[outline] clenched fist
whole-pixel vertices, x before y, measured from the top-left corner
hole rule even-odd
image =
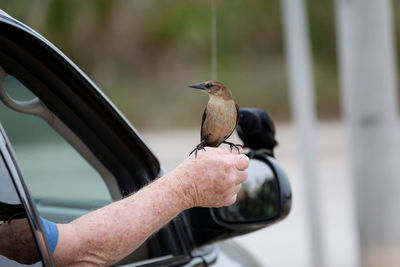
[[[197,207],[195,206],[206,207],[218,207],[232,205],[236,200],[237,194],[241,188],[241,184],[246,180],[248,176],[247,169],[249,165],[249,160],[247,156],[237,152],[235,149],[231,151],[229,148],[219,148],[205,147],[206,151],[199,151],[196,159],[194,156],[189,157],[170,173],[178,180],[178,185],[181,189],[186,203],[186,208]]]

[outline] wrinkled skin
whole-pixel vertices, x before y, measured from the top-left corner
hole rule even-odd
[[[250,160],[244,155],[235,150],[206,147],[206,151],[199,151],[196,159],[193,154],[171,172],[149,184],[134,194],[121,200],[87,214],[67,224],[57,224],[59,231],[59,238],[54,254],[56,266],[109,266],[117,262],[140,246],[147,238],[186,209],[198,206],[205,207],[217,207],[226,206],[234,203],[242,184],[247,178],[247,169]],[[5,256],[24,262],[30,262],[38,259],[24,257],[24,254],[0,250]],[[29,237],[28,232],[18,231],[19,240]],[[2,248],[15,248],[8,243]],[[3,225],[0,230],[5,230],[10,225]],[[7,238],[2,241],[10,242],[14,238]]]

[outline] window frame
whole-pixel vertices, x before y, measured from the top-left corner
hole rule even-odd
[[[48,42],[38,37],[36,33],[27,31],[25,28],[10,24],[9,21],[3,21],[0,14],[0,61],[5,72],[15,77],[35,94],[46,107],[54,114],[54,118],[64,123],[67,128],[82,141],[101,163],[116,177],[119,188],[126,193],[134,192],[160,175],[161,167],[156,157],[145,143],[136,130],[89,78],[85,75],[59,51]]]
[[[24,207],[31,229],[33,238],[34,238],[43,266],[55,266],[54,261],[47,237],[33,200],[26,185],[22,172],[16,159],[15,154],[2,126],[0,122],[0,160],[3,160],[8,170],[11,181],[15,189],[19,199]]]
[[[91,80],[61,52],[45,39],[33,30],[10,17],[0,10],[0,62],[5,72],[15,77],[38,97],[43,104],[51,111],[55,118],[64,124],[78,140],[82,142],[99,162],[114,175],[122,196],[129,194],[136,191],[153,180],[163,175],[164,171],[157,158],[136,130],[120,112]],[[197,256],[192,255],[193,243],[190,239],[190,232],[184,212],[176,219],[163,227],[155,236],[159,242],[167,243],[166,249],[172,253],[173,258],[160,262],[152,263],[148,266],[158,265],[162,263],[174,265],[186,263],[190,265],[191,260],[198,260]]]

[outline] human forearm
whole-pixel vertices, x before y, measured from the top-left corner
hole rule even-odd
[[[55,258],[59,265],[73,264],[89,264],[103,266],[107,266],[117,261],[130,253],[143,243],[149,236],[171,220],[190,205],[183,194],[177,177],[178,173],[171,173],[157,180],[131,196],[95,211],[79,218],[68,225],[59,225],[60,231],[59,243],[56,248],[63,248],[63,251],[55,250]],[[70,256],[75,254],[75,258]],[[70,262],[72,258],[74,262]]]
[[[185,209],[197,206],[208,207],[219,207],[233,204],[241,185],[247,178],[247,168],[250,162],[246,156],[233,153],[229,150],[206,147],[207,153],[200,151],[197,157],[189,157],[170,173],[158,179],[131,196],[83,216],[69,224],[59,225],[59,240],[54,254],[57,266],[91,265],[96,266],[107,266],[123,258],[144,242],[148,237],[167,223]]]

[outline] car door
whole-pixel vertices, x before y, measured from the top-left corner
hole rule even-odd
[[[0,103],[0,121],[4,123],[12,141],[26,177],[27,185],[32,191],[32,198],[41,216],[57,223],[68,223],[82,215],[120,198],[125,194],[130,194],[129,187],[124,187],[122,183],[120,192],[118,183],[105,182],[106,179],[120,179],[117,172],[104,172],[104,167],[101,163],[91,164],[82,156],[62,137],[57,134],[52,127],[45,123],[40,118],[15,111]],[[182,226],[182,220],[178,218],[163,228],[127,257],[115,266],[159,266],[171,266],[178,262],[185,263],[192,261],[189,252],[189,244],[185,242],[186,233]],[[14,91],[9,94],[28,94],[29,89],[13,76],[8,74],[4,82],[0,87],[7,88]],[[82,141],[77,136],[75,142]],[[140,176],[131,178],[140,180]],[[114,142],[109,135],[109,142]],[[113,152],[118,153],[118,148]],[[141,187],[133,187],[137,190]]]
[[[54,46],[34,31],[0,11],[0,109],[0,120],[9,134],[11,141],[21,141],[15,149],[18,157],[22,159],[22,166],[28,185],[32,190],[33,198],[41,216],[59,223],[67,223],[85,213],[130,194],[162,175],[163,171],[157,159],[134,128],[90,79]],[[191,245],[186,228],[181,218],[177,218],[151,237],[140,248],[116,265],[143,266],[168,266],[187,264],[192,260]],[[64,154],[63,149],[48,149],[49,141],[56,138],[61,145],[71,152]],[[29,95],[28,99],[18,99],[18,91],[24,91]],[[80,167],[72,163],[76,161],[88,171],[77,172]],[[84,182],[89,173],[95,176],[91,182]],[[102,187],[103,193],[93,196],[95,189]]]
[[[57,223],[67,223],[84,214],[133,193],[165,173],[156,157],[133,126],[90,79],[61,52],[43,37],[25,25],[17,21],[0,10],[0,120],[10,137],[22,166],[29,187],[32,193],[31,205],[36,205],[41,216]],[[275,197],[280,199],[277,212],[271,217],[244,220],[237,222],[230,220],[223,220],[220,209],[207,209],[195,208],[184,212],[153,235],[137,249],[114,266],[208,266],[217,260],[218,251],[213,242],[259,229],[278,221],[286,216],[290,210],[291,192],[285,175],[280,176],[275,170],[271,179],[277,179]]]
[[[0,123],[0,266],[54,266],[54,262],[49,247],[47,238],[33,201],[31,197],[12,149],[4,130]]]

